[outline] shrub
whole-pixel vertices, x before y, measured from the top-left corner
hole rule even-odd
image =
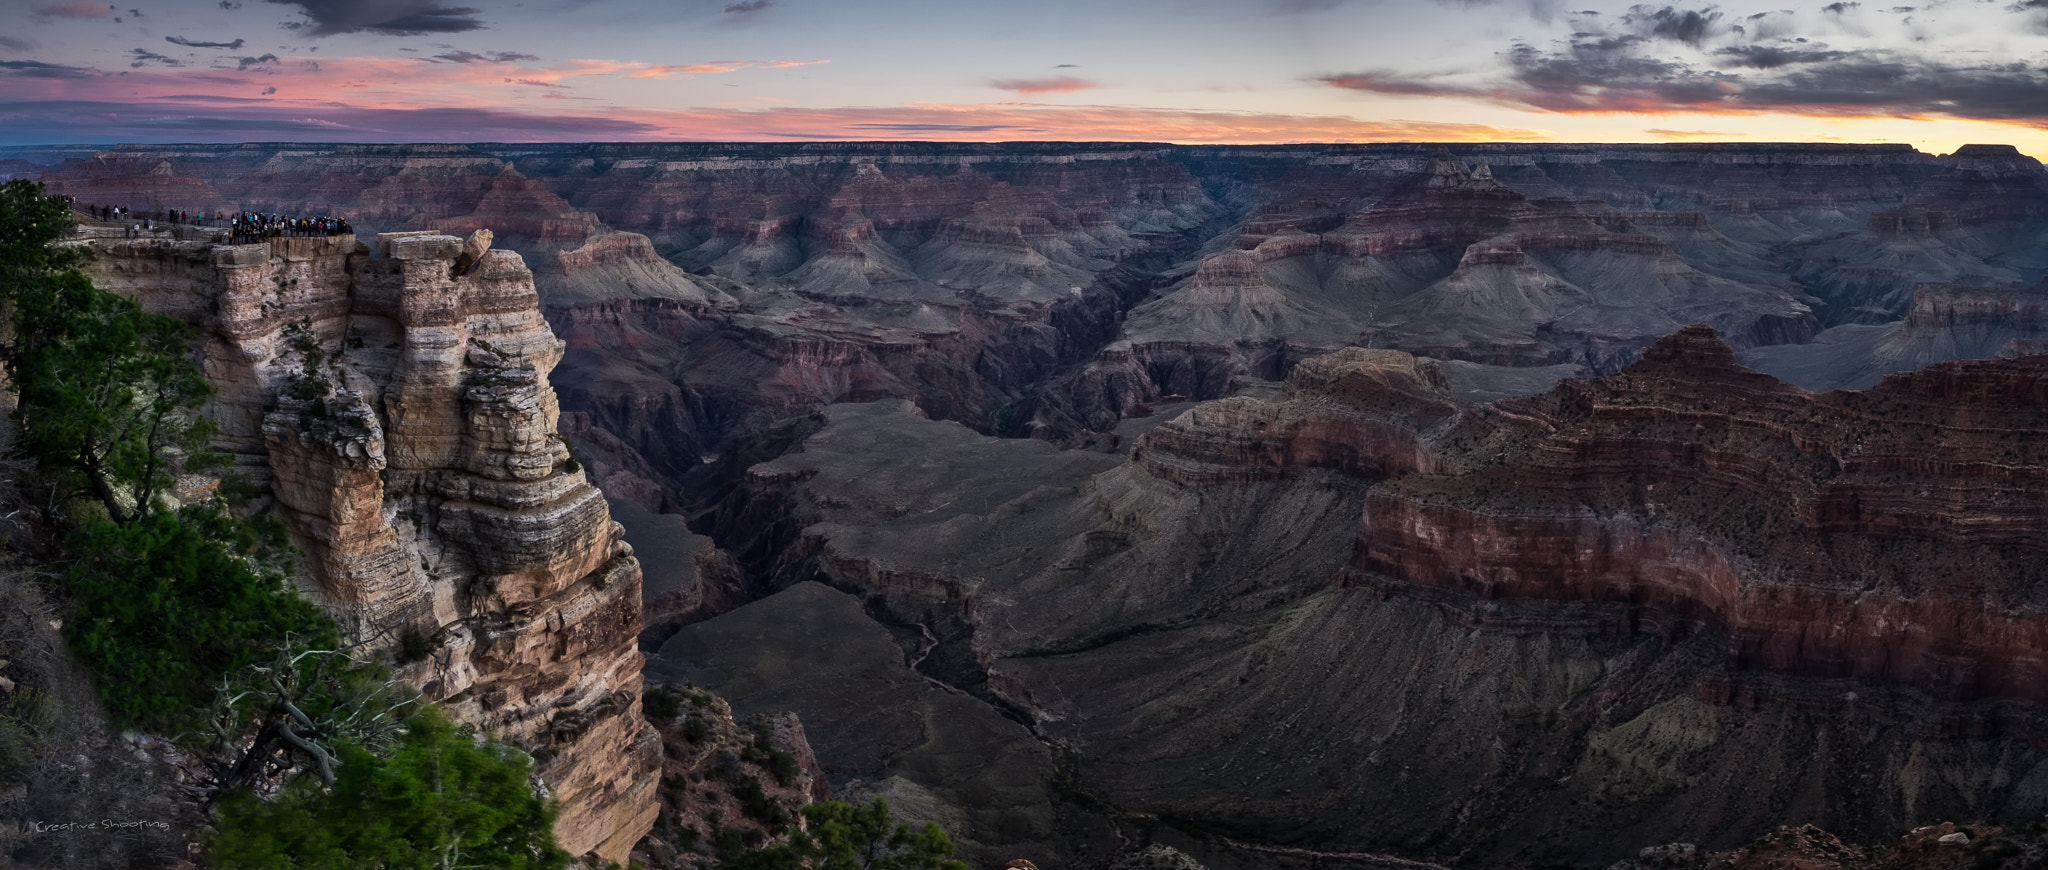
[[[951,858],[956,847],[938,824],[928,822],[920,828],[893,823],[886,801],[878,798],[866,806],[828,800],[805,807],[803,811],[809,830],[792,835],[789,843],[727,857],[726,867],[754,870],[792,870],[801,866],[816,870],[967,870],[967,865]]]
[[[652,687],[643,692],[643,712],[649,721],[660,723],[673,720],[681,711],[681,702],[671,693],[662,687]]]
[[[96,520],[71,533],[66,548],[81,555],[63,575],[76,607],[64,628],[68,647],[98,675],[101,696],[115,722],[170,734],[191,725],[210,704],[220,680],[294,642],[331,648],[340,642],[334,624],[318,607],[293,593],[285,580],[282,532],[276,525],[241,522],[213,508],[188,507],[177,512],[153,513],[127,524]]]
[[[564,868],[569,858],[552,841],[553,808],[530,788],[531,760],[510,747],[478,741],[431,708],[409,718],[405,736],[387,759],[345,743],[334,787],[327,791],[303,777],[275,801],[266,803],[243,791],[222,800],[215,829],[205,840],[208,859],[219,870],[421,868],[451,866],[535,870]]]
[[[710,734],[710,725],[703,716],[694,714],[689,716],[684,720],[681,731],[684,738],[694,744],[702,743]]]
[[[398,663],[402,665],[423,660],[431,654],[435,646],[433,638],[414,625],[408,625],[401,631],[397,652]]]

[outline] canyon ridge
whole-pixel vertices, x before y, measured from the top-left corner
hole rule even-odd
[[[1146,842],[1175,846],[1208,866],[1602,866],[1670,841],[1733,850],[1784,824],[1812,823],[1865,843],[1945,820],[2020,823],[2048,813],[2048,576],[2048,324],[2048,172],[2004,145],[1931,156],[1900,145],[1362,145],[1219,147],[1105,143],[792,145],[194,145],[0,149],[0,175],[33,178],[80,203],[340,216],[358,235],[217,246],[199,229],[97,241],[96,281],[196,324],[224,440],[312,554],[308,591],[356,630],[411,625],[436,643],[405,675],[459,714],[540,750],[570,850],[621,861],[654,825],[661,736],[640,714],[642,681],[709,688],[740,714],[795,712],[823,794],[884,795],[907,817],[942,821],[974,865],[1100,866]],[[318,407],[283,387],[312,377],[324,387]]]

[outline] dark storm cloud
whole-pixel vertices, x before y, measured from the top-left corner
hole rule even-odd
[[[135,48],[130,51],[132,57],[131,68],[141,68],[146,64],[152,62],[174,67],[183,66],[183,62],[142,48]]]
[[[1721,31],[1722,13],[1711,8],[1703,10],[1688,10],[1670,6],[1658,7],[1639,5],[1633,7],[1621,19],[1622,26],[1630,28],[1639,35],[1698,46]]]
[[[433,57],[440,60],[458,63],[507,63],[538,60],[538,56],[516,52],[491,52],[477,53],[465,51],[450,51]]]
[[[1849,56],[1846,52],[1763,45],[1742,45],[1722,48],[1713,52],[1713,56],[1729,58],[1727,66],[1761,69],[1776,69],[1790,65],[1818,63],[1842,60]]]
[[[1320,81],[1336,87],[1383,94],[1472,98],[1563,113],[1738,113],[1786,112],[1831,117],[1947,117],[1990,121],[2048,123],[2048,70],[2021,64],[1957,65],[1906,53],[1877,51],[1856,53],[1784,47],[1750,46],[1720,49],[1709,57],[1733,59],[1729,66],[1752,71],[1734,72],[1698,67],[1653,51],[1646,36],[1579,38],[1554,51],[1519,43],[1504,55],[1508,69],[1492,81],[1476,86],[1376,71],[1322,77]]]
[[[256,57],[240,57],[237,69],[244,72],[253,66],[278,63],[279,58],[274,54],[267,53]]]
[[[13,77],[51,79],[79,79],[104,75],[96,70],[88,68],[59,65],[33,61],[0,61],[0,74]]]
[[[261,94],[265,96],[277,94],[277,88],[274,86],[268,86]]]
[[[183,37],[167,36],[164,40],[170,43],[187,47],[196,48],[238,50],[244,46],[246,40],[238,38],[228,42],[211,42],[188,39]]]
[[[756,14],[766,10],[774,5],[775,0],[742,0],[725,6],[723,11],[728,14],[739,16],[746,16]]]
[[[1861,3],[1854,0],[1837,0],[1837,2],[1830,3],[1821,7],[1821,11],[1828,14],[1841,15],[1861,6]]]
[[[293,29],[307,29],[310,36],[321,36],[364,31],[392,35],[413,35],[465,32],[484,28],[483,22],[476,17],[481,11],[471,7],[444,6],[437,0],[266,0],[271,3],[298,7],[309,21],[296,23]]]
[[[2,35],[0,35],[0,48],[4,48],[15,51],[28,51],[34,47],[34,43],[28,40]]]

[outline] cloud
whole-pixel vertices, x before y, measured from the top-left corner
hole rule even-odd
[[[34,47],[34,43],[28,40],[8,36],[0,35],[0,47],[15,51],[29,51]]]
[[[745,60],[724,60],[682,65],[662,65],[643,68],[627,74],[631,78],[665,78],[677,75],[722,74],[748,69],[779,69],[829,63],[826,59],[812,60],[775,60],[767,61]]]
[[[1717,50],[1711,57],[1734,57],[1734,66],[1754,68],[1754,72],[1740,73],[1704,68],[1648,50],[1646,36],[1578,38],[1560,50],[1545,51],[1520,43],[1506,53],[1507,71],[1482,85],[1466,85],[1376,71],[1322,77],[1320,81],[1335,87],[1390,95],[1459,97],[1570,114],[1695,112],[1750,115],[1776,112],[1842,118],[1950,118],[2033,125],[2048,124],[2048,70],[2024,64],[1958,64],[1903,52],[1876,50],[1857,52],[1770,50]]]
[[[492,52],[476,53],[465,51],[451,51],[446,53],[432,56],[436,59],[459,63],[510,63],[539,60],[538,56],[516,52]]]
[[[471,107],[380,108],[329,103],[297,104],[270,100],[231,102],[162,99],[132,101],[88,100],[0,100],[0,144],[30,144],[159,141],[228,142],[261,141],[400,142],[443,141],[562,142],[603,141],[813,141],[825,139],[1155,141],[1231,143],[1350,141],[1463,141],[1540,139],[1530,131],[1471,124],[1359,120],[1343,117],[1110,106],[1054,106],[1035,104],[985,104],[813,109],[605,110],[602,114],[578,115],[562,111],[563,101],[551,112]]]
[[[727,14],[738,16],[751,16],[764,11],[774,5],[775,0],[741,0],[725,6],[723,11]]]
[[[198,48],[237,50],[243,47],[245,40],[238,38],[228,42],[213,42],[193,40],[182,37],[168,36],[164,40],[170,43],[187,47]]]
[[[1837,61],[1850,57],[1848,53],[1840,51],[1759,45],[1742,45],[1718,49],[1711,53],[1715,56],[1731,58],[1725,65],[1768,70],[1794,65]]]
[[[1838,0],[1821,7],[1821,11],[1826,14],[1841,15],[1860,7],[1861,3],[1854,0]]]
[[[256,57],[243,57],[239,59],[237,70],[245,71],[254,66],[277,63],[279,59],[276,54],[267,53]]]
[[[1709,131],[1686,131],[1651,128],[1643,131],[1647,134],[1666,139],[1677,140],[1688,140],[1704,138],[1737,138],[1743,135]]]
[[[534,79],[516,79],[507,77],[502,80],[506,83],[528,86],[555,89],[568,89],[568,86],[557,83]]]
[[[1271,7],[1273,12],[1281,14],[1296,14],[1326,11],[1341,7],[1347,0],[1272,0]]]
[[[80,79],[104,75],[96,70],[88,68],[59,65],[33,61],[0,61],[0,77],[44,79]]]
[[[1685,43],[1697,47],[1722,29],[1720,12],[1711,10],[1682,10],[1674,6],[1656,7],[1637,5],[1619,19],[1623,27],[1630,27],[1642,36]]]
[[[70,1],[33,7],[34,14],[38,17],[47,18],[95,19],[109,17],[115,11],[115,7],[92,0],[68,0]]]
[[[1073,68],[1077,68],[1080,65],[1068,63],[1055,65],[1055,69]]]
[[[1062,93],[1093,89],[1099,87],[1097,83],[1083,79],[1072,77],[1055,77],[1057,78],[999,80],[990,82],[990,86],[1002,90],[1012,91],[1026,96],[1048,93]]]
[[[140,48],[134,48],[129,52],[133,58],[130,68],[142,68],[148,63],[153,62],[173,67],[183,66],[183,62],[179,60]]]
[[[476,17],[481,13],[477,8],[442,6],[438,0],[267,0],[267,2],[298,7],[309,21],[288,25],[296,29],[309,28],[309,36],[321,36],[366,31],[391,35],[419,35],[431,33],[456,33],[482,29],[485,25]]]
[[[277,93],[277,88],[274,86],[268,86],[261,94],[265,96],[273,95]]]
[[[1463,97],[1497,97],[1498,91],[1443,83],[1435,77],[1423,76],[1408,76],[1388,70],[1372,70],[1362,72],[1323,76],[1318,81],[1343,89],[1402,96]]]

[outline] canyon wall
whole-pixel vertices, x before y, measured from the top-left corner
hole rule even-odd
[[[538,774],[562,805],[556,836],[570,853],[620,861],[652,824],[660,743],[640,715],[640,568],[598,490],[589,483],[556,430],[559,410],[547,377],[564,350],[540,314],[531,274],[516,253],[491,247],[488,232],[461,238],[426,232],[379,234],[374,248],[351,235],[277,239],[246,245],[120,237],[119,230],[88,228],[97,256],[88,268],[97,284],[195,324],[203,370],[219,390],[208,410],[220,424],[218,447],[234,456],[234,469],[258,485],[306,554],[303,589],[378,656],[427,648],[419,661],[398,660],[399,674],[457,717],[533,753]]]
[[[864,602],[868,613],[931,638],[915,669],[1011,715],[1068,765],[1047,775],[1078,807],[1114,807],[1128,838],[1158,826],[1225,852],[1248,840],[1358,861],[1377,853],[1471,865],[1607,863],[1671,840],[1731,849],[1781,824],[1815,822],[1865,841],[1950,817],[2022,822],[2048,810],[2042,661],[2048,661],[2042,546],[2048,526],[2048,357],[1945,363],[1855,393],[1815,394],[1741,367],[1726,342],[1701,325],[1665,338],[1622,372],[1484,406],[1456,401],[1442,363],[1387,349],[1350,349],[1304,361],[1273,388],[1123,423],[1109,453],[987,438],[893,402],[833,406],[800,450],[755,467],[713,536],[776,535],[769,576],[789,590],[682,631],[653,661],[717,687],[798,705],[829,774],[859,726],[826,695],[797,696],[768,668],[797,652],[766,638],[759,653],[706,647],[790,611],[812,614],[820,582]],[[963,765],[906,755],[880,771],[965,806],[979,787]]]
[[[827,403],[894,397],[988,433],[1067,439],[1110,430],[1128,412],[1174,397],[1216,398],[1251,380],[1277,380],[1296,362],[1349,345],[1386,347],[1471,364],[1459,372],[1515,383],[1523,370],[1611,372],[1681,325],[1706,321],[1742,350],[1806,343],[1824,328],[1896,322],[1910,311],[1914,286],[1931,281],[2009,290],[2048,275],[2048,188],[2038,163],[2002,145],[1931,156],[1906,146],[1406,144],[1229,147],[1107,143],[822,143],[777,145],[663,144],[129,146],[107,149],[16,149],[27,173],[84,202],[337,214],[365,229],[431,227],[460,235],[487,225],[530,259],[545,310],[571,343],[558,380],[570,434],[609,493],[655,511],[713,510],[753,464],[793,444],[795,421]],[[1840,351],[1813,380],[1843,376],[1888,351],[1829,339]]]

